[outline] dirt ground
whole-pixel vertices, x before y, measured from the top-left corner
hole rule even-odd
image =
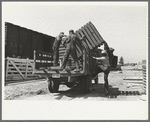
[[[60,85],[58,93],[49,93],[47,86],[47,83],[45,79],[33,80],[26,82],[28,81],[22,82],[24,83],[9,84],[4,87],[4,99],[7,100],[63,100],[70,101],[68,100],[87,101],[92,101],[90,100],[97,101],[138,101],[142,100],[141,97],[140,97],[143,92],[143,89],[142,91],[141,86],[126,86],[124,83],[123,79],[123,75],[124,75],[122,71],[111,71],[111,73],[109,75],[109,82],[110,94],[106,96],[105,96],[103,88],[104,80],[103,78],[104,74],[102,73],[99,74],[99,80],[97,86],[92,80],[93,84],[92,82],[93,91],[90,93],[84,94],[86,93],[82,93],[78,85],[72,88],[68,88],[68,87],[64,85]]]

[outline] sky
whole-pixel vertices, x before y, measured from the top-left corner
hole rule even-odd
[[[2,18],[3,42],[4,40],[4,23],[9,22],[19,26],[34,30],[54,37],[58,35],[62,30],[68,36],[70,29],[77,30],[90,21],[94,24],[98,31],[106,42],[107,42],[109,46],[115,49],[114,54],[118,56],[118,58],[123,57],[125,63],[137,63],[147,58],[148,38],[148,2],[2,2]]]

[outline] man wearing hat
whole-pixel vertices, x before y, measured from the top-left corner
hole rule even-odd
[[[58,66],[59,64],[58,65],[59,55],[59,49],[62,39],[63,35],[64,37],[64,32],[60,32],[60,34],[56,37],[54,42],[53,45],[52,50],[53,48],[53,55],[54,53],[53,58],[53,66]]]
[[[64,55],[64,59],[62,64],[61,69],[65,69],[70,53],[71,55],[74,60],[76,64],[76,69],[73,71],[79,71],[80,65],[79,67],[79,62],[77,58],[76,49],[75,44],[76,46],[76,43],[80,44],[81,46],[82,44],[81,40],[82,40],[85,36],[82,37],[82,39],[80,40],[74,32],[74,30],[70,30],[69,32],[69,36],[68,37],[63,43],[63,45],[66,45],[66,51]]]
[[[113,55],[114,49],[110,47],[109,47],[107,43],[105,42],[107,41],[103,41],[104,47],[104,48],[107,52],[108,53],[110,66],[113,66],[113,64],[112,61],[113,63],[114,53]]]

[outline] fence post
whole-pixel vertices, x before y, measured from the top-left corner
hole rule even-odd
[[[5,61],[6,65],[5,63],[6,68],[5,77],[7,80],[8,75],[9,63],[8,59],[6,57]]]
[[[26,67],[25,78],[27,78],[28,68],[28,61],[29,61],[27,57],[26,62]]]
[[[143,86],[144,92],[146,95],[146,60],[142,60],[142,67],[143,79]]]
[[[34,50],[34,60],[33,58],[34,62],[34,70],[35,72],[36,64],[36,50]]]

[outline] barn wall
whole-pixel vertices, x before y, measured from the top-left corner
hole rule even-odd
[[[54,41],[55,38],[51,36],[50,36],[40,33],[15,25],[14,25],[10,23],[5,23],[5,57],[14,57],[21,56],[21,58],[28,58],[33,59],[33,54],[34,50],[44,51],[45,52],[52,53],[52,45]]]

